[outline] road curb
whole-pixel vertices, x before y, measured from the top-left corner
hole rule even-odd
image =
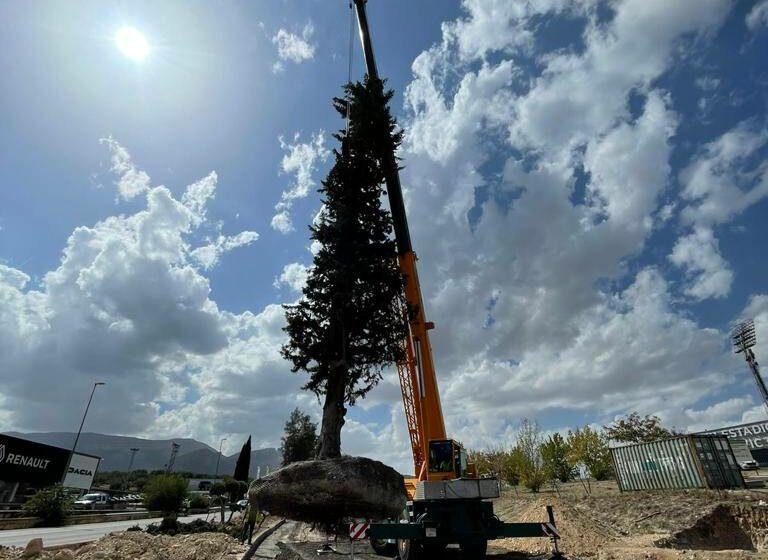
[[[271,535],[279,528],[287,522],[284,518],[277,523],[273,526],[261,533],[245,553],[242,558],[242,560],[250,560],[255,554],[260,545]]]

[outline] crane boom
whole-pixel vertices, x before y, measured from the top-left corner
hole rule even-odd
[[[548,520],[541,523],[504,523],[494,514],[491,499],[500,496],[498,479],[480,479],[473,465],[467,462],[466,452],[458,442],[447,440],[428,331],[435,326],[426,320],[417,271],[416,255],[412,249],[395,152],[390,150],[381,155],[398,251],[399,266],[405,277],[405,311],[409,328],[404,344],[406,359],[397,366],[413,455],[416,478],[404,480],[409,501],[400,520],[370,524],[369,532],[371,544],[377,553],[393,556],[389,547],[393,542],[399,560],[422,560],[433,557],[439,557],[447,544],[458,543],[464,558],[474,559],[485,558],[488,539],[507,537],[550,537],[555,558],[560,557],[557,545],[558,536],[551,506],[546,507]],[[354,0],[367,71],[369,79],[380,80],[376,66],[365,7],[367,0]]]
[[[417,270],[417,257],[412,247],[403,198],[397,162],[394,152],[389,152],[382,155],[388,197],[397,247],[400,268],[405,277],[405,297],[410,334],[404,342],[406,360],[398,365],[398,372],[414,462],[415,472],[417,480],[425,480],[428,475],[426,465],[429,441],[446,439],[446,433],[428,331],[434,327],[433,323],[426,320]],[[366,0],[354,0],[366,67],[369,78],[379,80],[366,13]]]

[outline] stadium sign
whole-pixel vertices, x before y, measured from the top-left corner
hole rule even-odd
[[[750,423],[731,426],[700,432],[702,434],[708,434],[723,435],[731,439],[744,439],[754,458],[760,465],[768,465],[768,421]]]

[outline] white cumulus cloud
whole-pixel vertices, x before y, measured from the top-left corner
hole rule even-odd
[[[283,28],[279,29],[272,38],[272,42],[277,46],[278,56],[279,60],[273,66],[273,71],[278,72],[284,70],[283,61],[290,61],[298,64],[314,58],[316,45],[311,42],[314,31],[314,26],[310,20],[303,28],[300,34],[293,33]]]
[[[300,401],[300,378],[291,375],[279,354],[284,316],[280,305],[268,306],[258,314],[224,312],[211,298],[210,282],[193,263],[202,256],[192,241],[205,223],[206,203],[216,192],[216,177],[214,173],[187,187],[178,198],[165,186],[148,188],[143,194],[145,204],[134,213],[109,216],[91,225],[76,227],[68,239],[58,266],[45,274],[40,285],[32,285],[28,273],[0,263],[0,370],[14,375],[0,375],[0,413],[7,429],[53,430],[76,425],[73,411],[80,410],[83,396],[96,379],[108,383],[92,403],[88,426],[101,432],[156,436],[193,437],[212,442],[222,433],[253,433],[255,446],[277,446],[286,413],[299,402],[308,410],[313,410],[313,400]],[[211,256],[256,240],[253,231],[216,238]],[[119,148],[123,161],[130,160],[127,150],[113,141],[112,150]]]
[[[117,187],[119,196],[127,201],[147,191],[150,187],[150,178],[145,172],[136,168],[127,150],[111,137],[101,139],[101,142],[109,147],[111,154],[111,171],[118,175]]]
[[[190,253],[205,269],[209,269],[216,265],[221,255],[236,248],[246,246],[257,240],[259,236],[255,231],[243,231],[235,235],[229,236],[219,235],[214,241],[206,245],[194,249]]]
[[[310,268],[300,263],[290,263],[285,265],[280,275],[274,282],[275,288],[284,284],[296,292],[301,292],[306,283],[309,271]]]
[[[693,232],[678,239],[669,257],[670,261],[685,271],[689,281],[684,290],[686,294],[698,300],[703,300],[709,298],[721,298],[728,295],[733,279],[733,273],[728,264],[723,258],[720,253],[717,241],[712,230],[705,227],[696,227]]]
[[[325,134],[322,130],[317,133],[312,134],[308,142],[301,142],[299,132],[294,135],[292,142],[288,142],[281,136],[279,140],[281,148],[286,152],[281,161],[280,169],[283,174],[293,175],[295,179],[294,183],[282,193],[281,199],[275,206],[276,213],[271,220],[272,228],[282,233],[288,233],[294,230],[290,212],[295,200],[306,198],[315,183],[313,176],[317,169],[318,165],[327,160],[331,152],[325,145]]]
[[[749,13],[746,17],[745,22],[747,26],[751,31],[755,32],[762,27],[768,27],[768,0],[762,0],[753,6]]]
[[[667,280],[658,268],[629,269],[627,263],[643,252],[657,220],[671,220],[678,204],[671,189],[670,157],[681,116],[674,111],[674,94],[657,88],[654,81],[687,54],[685,38],[706,38],[725,20],[730,4],[725,1],[660,4],[631,0],[615,3],[609,18],[597,18],[588,5],[578,14],[569,11],[572,3],[534,2],[516,8],[508,3],[463,2],[466,16],[443,25],[443,40],[417,56],[405,97],[408,114],[403,154],[405,195],[428,316],[438,325],[432,335],[449,431],[474,445],[496,443],[522,415],[545,417],[552,411],[566,409],[597,416],[637,410],[679,420],[681,410],[714,393],[700,379],[723,382],[723,332],[701,326],[675,307]],[[538,67],[532,71],[516,65],[518,53],[531,53],[541,16],[583,17],[583,46],[536,53]],[[533,37],[514,36],[518,29],[529,30]],[[632,94],[641,101],[632,111],[629,105]],[[391,405],[396,406],[397,392],[388,392]]]
[[[682,197],[689,203],[682,213],[686,222],[694,224],[713,225],[726,223],[742,212],[768,195],[768,162],[764,158],[752,168],[745,168],[745,162],[768,143],[768,128],[757,126],[754,121],[746,120],[726,132],[713,141],[706,144],[695,158],[680,174],[680,180],[684,187]]]

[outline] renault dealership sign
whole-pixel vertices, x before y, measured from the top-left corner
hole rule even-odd
[[[49,485],[60,482],[70,454],[67,450],[14,437],[0,434],[0,480],[11,482],[26,482],[38,485]]]
[[[41,487],[51,485],[61,482],[71,451],[62,448],[38,443],[6,435],[0,434],[0,481],[26,483]],[[93,479],[98,468],[100,458],[75,452],[72,458],[64,484],[68,487],[89,490]]]

